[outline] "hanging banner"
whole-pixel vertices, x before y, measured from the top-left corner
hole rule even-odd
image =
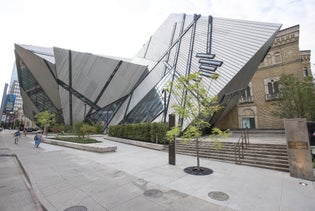
[[[13,112],[14,108],[15,101],[16,97],[16,95],[10,94],[9,93],[6,97],[5,111],[8,112]]]

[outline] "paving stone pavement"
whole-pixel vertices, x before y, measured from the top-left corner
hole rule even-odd
[[[39,210],[38,206],[32,197],[36,197],[47,210],[65,210],[70,207],[79,206],[85,207],[89,210],[135,210],[139,211],[154,210],[216,210],[220,211],[239,210],[257,210],[310,211],[315,210],[315,182],[290,177],[288,173],[224,163],[206,159],[201,159],[201,165],[212,169],[215,173],[205,176],[195,176],[186,174],[182,169],[196,164],[196,158],[177,154],[176,165],[168,165],[168,153],[114,142],[98,137],[103,143],[117,146],[117,151],[108,153],[95,153],[41,143],[39,148],[34,148],[33,136],[21,137],[20,144],[14,145],[12,135],[13,131],[5,131],[0,133],[0,153],[4,151],[15,154],[25,170],[30,182],[34,196],[29,191],[22,176],[17,178],[18,182],[14,183],[24,191],[18,191],[18,188],[1,188],[4,184],[11,184],[4,178],[8,177],[9,169],[16,175],[22,174],[16,162],[12,161],[12,157],[1,156],[0,177],[0,196],[21,192],[24,198],[28,199],[25,206],[21,205],[21,209],[10,209],[13,201],[1,199],[0,210]],[[215,191],[222,192],[225,200],[218,200],[208,197]],[[299,182],[306,182],[308,186],[301,186]]]

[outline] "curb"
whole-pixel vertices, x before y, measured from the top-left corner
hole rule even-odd
[[[86,144],[82,144],[70,142],[47,139],[45,139],[41,141],[44,143],[51,144],[60,146],[72,148],[82,150],[94,152],[101,153],[110,152],[114,152],[117,150],[117,146],[95,146]]]
[[[37,209],[37,211],[47,211],[47,210],[42,204],[37,197],[32,187],[32,184],[28,175],[20,160],[16,154],[6,153],[1,153],[0,156],[3,157],[13,157],[17,162],[19,166],[23,173],[24,182],[29,192],[30,193],[35,205],[36,205]]]
[[[165,150],[165,146],[161,144],[150,143],[141,141],[132,140],[120,138],[108,136],[104,136],[103,138],[109,140],[126,144],[142,147],[151,149],[160,151],[164,151]]]

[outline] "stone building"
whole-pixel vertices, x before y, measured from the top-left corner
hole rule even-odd
[[[282,74],[294,74],[296,77],[301,78],[312,75],[310,64],[310,50],[302,51],[299,50],[299,24],[279,31],[275,39],[271,48],[258,68],[247,88],[248,89],[243,90],[243,94],[239,100],[238,104],[222,119],[218,122],[217,127],[226,129],[227,128],[233,129],[246,128],[269,129],[284,129],[283,120],[272,115],[272,101],[277,99],[277,95],[274,94],[278,87],[277,82]]]

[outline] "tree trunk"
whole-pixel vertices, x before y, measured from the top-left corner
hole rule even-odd
[[[196,142],[196,151],[197,165],[197,171],[200,171],[200,166],[199,151],[199,140],[197,137]]]
[[[45,125],[44,128],[43,135],[46,135],[46,139],[48,137],[47,128]]]

